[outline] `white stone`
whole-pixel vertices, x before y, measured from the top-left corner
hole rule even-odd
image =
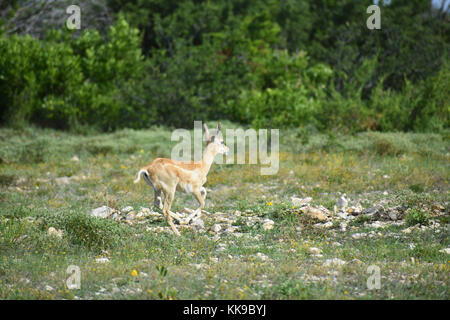
[[[313,225],[316,227],[321,228],[325,228],[327,229],[332,227],[333,226],[333,222],[330,221],[325,223],[318,223]]]
[[[204,229],[205,225],[204,226],[204,221],[200,218],[198,218],[194,220],[191,224],[191,225],[193,229],[198,231],[199,230]]]
[[[68,185],[70,182],[70,178],[66,176],[62,177],[60,177],[55,179],[55,183],[58,185]]]
[[[345,198],[346,194],[343,194],[336,202],[337,207],[340,211],[341,210],[347,207],[348,203],[348,200]]]
[[[265,230],[269,230],[273,229],[274,223],[274,221],[269,219],[265,219],[263,225],[263,229]]]
[[[312,198],[310,197],[303,198],[291,197],[292,205],[298,207],[304,206],[309,204],[312,200]]]
[[[127,206],[121,209],[122,214],[123,213],[128,213],[134,210],[135,209],[131,206]]]
[[[268,258],[268,256],[262,253],[258,252],[256,255],[257,257],[263,261],[266,261]]]
[[[106,263],[110,262],[109,258],[105,257],[98,257],[100,258],[96,258],[95,261],[97,263]]]
[[[317,255],[322,253],[321,249],[320,249],[316,247],[310,247],[309,249],[308,247],[308,252],[312,254]]]
[[[356,239],[360,239],[368,235],[365,233],[356,233],[352,235],[352,238]]]
[[[216,233],[221,231],[222,228],[220,224],[214,224],[211,229],[212,229],[212,231]]]
[[[336,258],[331,258],[333,259],[328,259],[324,262],[324,266],[329,266],[336,265],[338,266],[343,265],[347,262],[346,261]]]
[[[59,230],[53,227],[50,227],[48,230],[48,234],[52,236],[55,236],[59,238],[63,238],[62,237],[64,231],[63,230]]]
[[[443,253],[450,254],[450,248],[447,248],[439,250],[439,252]]]
[[[101,206],[91,211],[91,216],[97,217],[100,218],[106,218],[110,216],[113,212],[115,210],[106,206]]]

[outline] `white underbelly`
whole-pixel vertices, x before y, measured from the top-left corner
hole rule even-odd
[[[186,183],[179,183],[177,186],[177,190],[178,190],[187,194],[188,194],[192,193],[193,189],[192,184]]]

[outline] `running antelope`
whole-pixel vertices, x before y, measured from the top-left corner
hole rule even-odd
[[[221,127],[219,122],[215,134],[211,136],[206,124],[203,124],[203,129],[206,145],[201,162],[186,162],[176,161],[165,158],[156,158],[148,165],[139,170],[137,177],[134,183],[139,182],[141,175],[147,184],[153,187],[154,191],[154,205],[163,211],[163,213],[174,233],[180,237],[180,234],[173,223],[172,218],[177,219],[182,224],[187,224],[195,217],[200,217],[202,210],[205,206],[206,190],[203,186],[207,181],[206,177],[209,171],[214,159],[217,154],[227,154],[229,149],[224,143],[222,136],[219,135]],[[176,214],[170,211],[171,206],[173,202],[176,190],[189,194],[191,192],[199,203],[200,207],[190,214],[186,219],[182,219]],[[164,203],[162,200],[162,195],[164,195]]]

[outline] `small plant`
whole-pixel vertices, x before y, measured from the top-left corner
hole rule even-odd
[[[84,214],[73,214],[65,217],[63,223],[62,223],[70,238],[72,243],[79,245],[86,246],[91,250],[95,251],[99,251],[113,247],[120,243],[121,237],[127,233],[127,229],[125,226],[110,220],[91,217]]]
[[[168,271],[166,267],[161,265],[162,266],[156,266],[157,271],[159,272],[160,276],[164,278],[167,275]]]
[[[422,210],[415,209],[411,209],[407,214],[405,218],[406,223],[409,225],[413,225],[417,224],[424,225],[428,225],[430,217],[428,213]]]
[[[21,151],[20,158],[21,162],[28,163],[37,163],[45,161],[49,142],[47,139],[41,138],[24,145]]]
[[[14,175],[6,174],[0,174],[0,185],[2,186],[6,186],[10,185],[14,182],[15,178],[15,176]]]
[[[2,219],[0,222],[0,235],[2,235],[0,238],[0,247],[14,247],[22,236],[24,234],[25,226],[21,221],[15,219],[11,219],[7,220]]]
[[[413,184],[409,186],[409,189],[414,192],[416,193],[420,193],[424,191],[424,189],[422,185],[418,184]]]
[[[367,222],[371,220],[371,217],[366,215],[362,215],[358,217],[357,218],[350,222],[350,226],[358,226],[362,225],[366,222]]]

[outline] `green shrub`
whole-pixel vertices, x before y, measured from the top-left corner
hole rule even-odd
[[[110,220],[92,217],[82,214],[75,214],[73,215],[67,216],[64,222],[64,228],[71,240],[73,244],[84,246],[94,251],[99,251],[113,247],[119,244],[122,237],[128,229],[118,223]]]
[[[20,239],[24,234],[26,228],[25,224],[21,221],[13,218],[8,220],[3,219],[3,217],[0,217],[0,248],[6,249],[9,248],[14,248],[20,240]]]
[[[45,161],[48,152],[48,148],[50,141],[45,138],[39,138],[26,144],[21,148],[20,152],[20,156],[19,158],[21,162],[28,163],[37,163]]]
[[[423,225],[428,225],[430,218],[430,217],[429,213],[419,209],[410,209],[410,211],[406,214],[405,219],[406,223],[411,226],[412,225],[418,224]]]
[[[42,41],[26,36],[0,36],[0,104],[6,106],[0,112],[0,121],[12,124],[19,124],[29,120],[43,125],[66,129],[81,124],[95,125],[104,130],[109,130],[121,126],[142,126],[154,117],[145,107],[143,99],[134,99],[135,95],[142,97],[143,88],[139,84],[145,75],[146,64],[141,53],[140,40],[137,29],[131,28],[123,18],[119,18],[116,24],[111,27],[106,40],[102,39],[97,31],[87,30],[78,38],[71,38],[69,31],[53,31]]]
[[[41,227],[44,232],[50,227],[53,227],[64,230],[69,238],[72,245],[76,245],[84,247],[95,252],[99,252],[106,249],[119,245],[124,236],[129,234],[130,230],[128,227],[112,220],[93,217],[83,213],[65,212],[59,213],[48,213],[42,215],[43,221]]]

